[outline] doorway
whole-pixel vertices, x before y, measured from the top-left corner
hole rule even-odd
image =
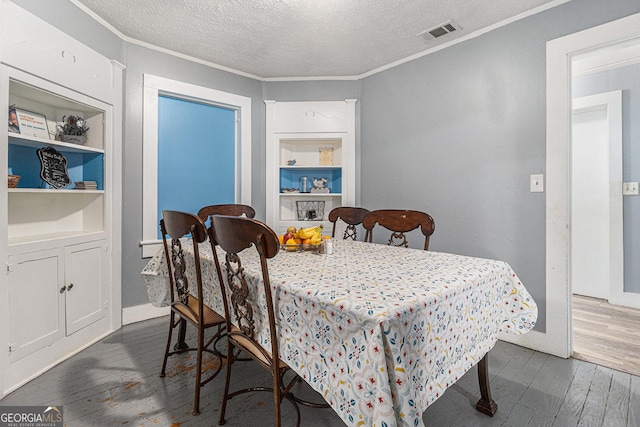
[[[546,233],[546,277],[547,325],[555,325],[546,331],[543,344],[547,352],[566,358],[571,356],[571,222],[571,181],[570,177],[571,165],[571,96],[572,58],[581,53],[615,45],[621,42],[640,41],[640,13],[625,18],[551,41],[547,45],[547,174]],[[640,294],[623,291],[621,297],[627,303],[634,304]]]
[[[572,357],[636,375],[640,374],[640,348],[634,339],[640,318],[640,311],[608,303],[624,292],[623,203],[622,166],[623,162],[622,135],[622,90],[573,98],[571,157],[571,276],[572,306]],[[582,86],[590,86],[591,91],[598,90],[597,86],[583,77]]]
[[[573,99],[571,158],[571,278],[572,293],[609,301],[612,294],[624,291],[622,183],[622,91],[614,91]]]

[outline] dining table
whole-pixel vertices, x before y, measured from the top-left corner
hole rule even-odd
[[[490,395],[486,356],[496,343],[500,332],[523,334],[534,328],[537,317],[537,305],[511,267],[504,261],[346,240],[333,240],[333,254],[321,254],[316,251],[281,251],[268,264],[277,321],[280,357],[305,381],[324,398],[346,424],[352,426],[423,426],[422,413],[470,369],[478,364],[481,394],[477,409],[492,416],[498,408]],[[158,307],[170,305],[170,290],[164,253],[161,249],[148,263],[142,272],[151,304]],[[199,247],[202,266],[204,302],[220,313],[224,312],[211,246],[207,242]],[[242,263],[251,283],[261,283],[260,263],[256,251],[249,251]],[[260,343],[267,349],[270,345],[268,328],[258,328]],[[266,310],[256,310],[256,325],[267,325]],[[192,255],[187,263],[187,276],[194,276],[195,272]],[[189,240],[182,246],[187,254],[194,252]],[[221,258],[225,252],[217,251]]]

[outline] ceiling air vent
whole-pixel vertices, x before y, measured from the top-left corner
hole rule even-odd
[[[452,20],[449,21],[428,30],[422,32],[416,35],[428,41],[433,40],[440,37],[450,33],[462,29],[459,25]]]

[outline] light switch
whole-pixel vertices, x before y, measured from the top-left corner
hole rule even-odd
[[[543,192],[544,190],[544,175],[542,174],[534,174],[530,176],[530,192]]]
[[[623,195],[638,195],[639,193],[639,183],[637,182],[624,182],[623,185]]]

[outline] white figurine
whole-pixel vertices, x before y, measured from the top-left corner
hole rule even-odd
[[[313,179],[314,188],[323,189],[328,180],[326,179],[328,178],[313,178]]]

